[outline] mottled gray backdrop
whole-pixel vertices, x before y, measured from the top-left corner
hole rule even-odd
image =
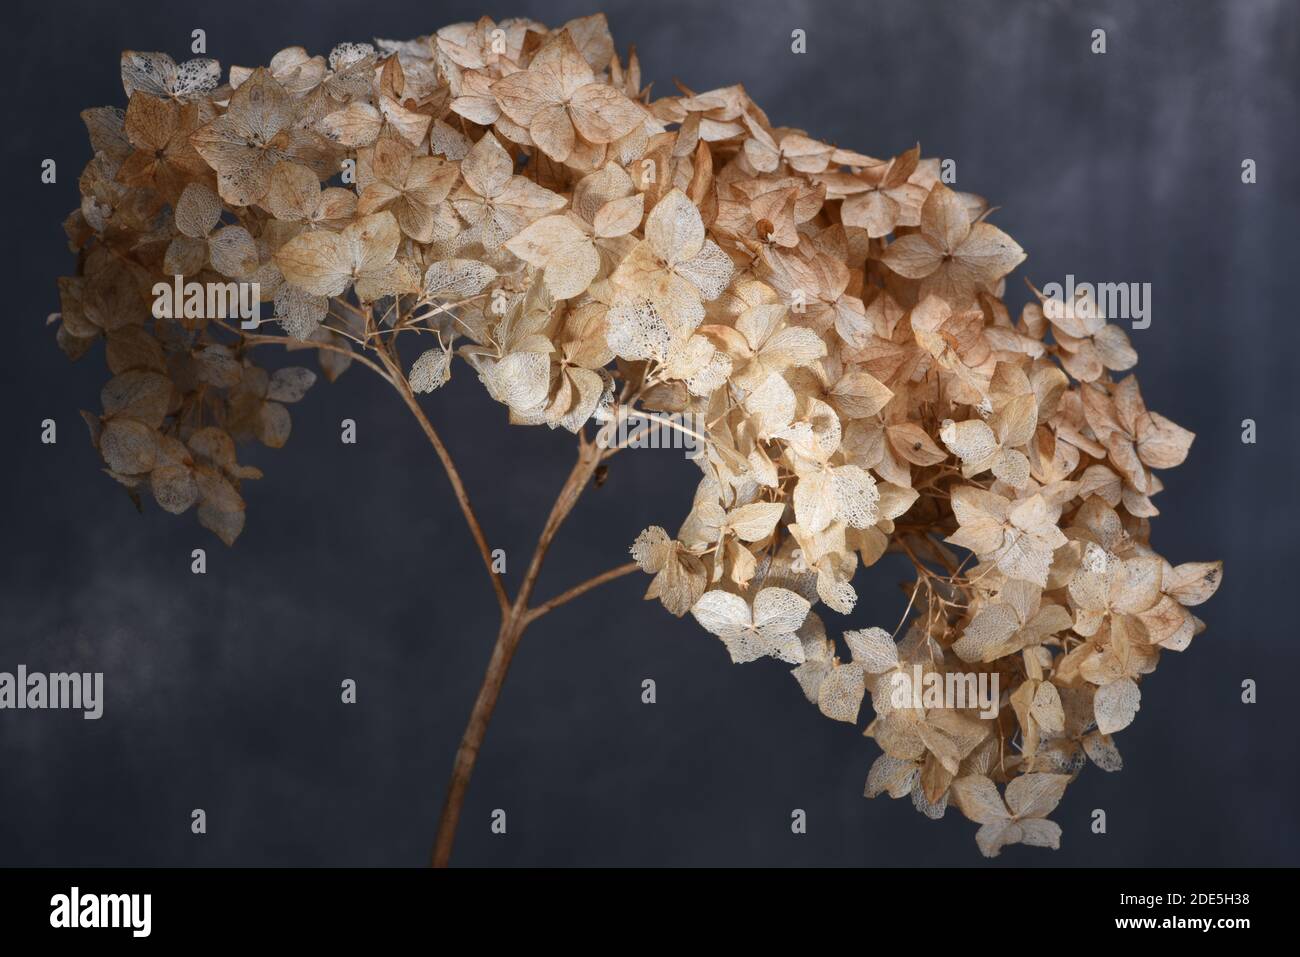
[[[414,422],[389,390],[359,367],[296,406],[289,447],[251,453],[267,478],[247,486],[249,529],[229,551],[187,517],[137,511],[98,466],[76,410],[95,409],[106,374],[100,350],[70,366],[42,322],[57,306],[55,278],[73,267],[59,224],[77,200],[76,176],[89,155],[79,110],[123,100],[117,57],[123,47],[188,55],[190,30],[201,26],[222,66],[258,64],[293,42],[324,54],[335,41],[414,36],[484,12],[477,2],[113,3],[24,0],[6,9],[5,250],[9,352],[3,375],[3,562],[0,669],[105,671],[107,711],[97,723],[63,712],[0,712],[0,864],[423,864],[447,771],[494,636],[495,606],[447,485]],[[1186,465],[1168,474],[1154,544],[1174,561],[1225,559],[1226,584],[1201,612],[1210,630],[1144,682],[1140,719],[1118,738],[1127,766],[1119,775],[1087,770],[1056,814],[1065,831],[1059,853],[1012,847],[999,864],[1297,864],[1296,816],[1296,430],[1297,127],[1297,5],[1289,0],[1221,2],[610,2],[605,4],[621,52],[634,41],[657,92],[743,83],[774,121],[879,156],[922,143],[926,154],[957,159],[959,184],[1002,207],[994,216],[1030,253],[1018,276],[1152,283],[1153,325],[1133,335],[1148,404],[1199,434]],[[816,713],[779,662],[732,666],[719,642],[641,598],[646,580],[624,579],[546,618],[524,638],[468,795],[456,860],[473,864],[840,865],[979,864],[971,824],[954,811],[936,824],[903,803],[860,796],[875,744]],[[427,401],[517,582],[545,506],[570,466],[567,434],[507,428],[504,413],[461,366],[452,385]],[[697,473],[673,453],[634,452],[615,460],[608,483],[580,503],[539,586],[544,596],[625,559],[627,545],[646,524],[676,525],[687,508]],[[903,569],[888,561],[857,576],[861,600],[850,624],[894,625]],[[558,22],[594,10],[593,2],[516,2],[488,12]],[[508,809],[508,836],[489,834],[491,809]],[[360,423],[356,447],[337,440],[342,417]],[[191,575],[189,551],[209,549],[208,575]],[[190,835],[190,809],[207,810],[209,834]],[[59,443],[39,444],[40,421],[57,419]],[[43,158],[58,159],[58,184],[39,184]],[[1090,834],[1091,809],[1108,811],[1109,834]],[[790,834],[791,808],[808,811],[808,834]],[[1259,681],[1259,704],[1240,704],[1240,682]],[[1243,157],[1258,161],[1258,185],[1239,182]],[[1259,444],[1241,444],[1240,421],[1257,419]],[[357,705],[339,703],[341,680],[358,681]],[[640,704],[640,682],[656,679],[658,704]],[[1090,53],[1090,32],[1107,30],[1109,53]],[[792,29],[807,30],[807,55],[790,53]]]

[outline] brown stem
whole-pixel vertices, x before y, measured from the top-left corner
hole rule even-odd
[[[510,664],[524,631],[531,622],[548,608],[544,605],[530,611],[527,607],[547,552],[555,535],[600,464],[604,450],[599,444],[580,437],[579,456],[551,509],[516,597],[505,613],[489,663],[456,754],[430,862],[437,868],[449,865],[458,822],[471,776]],[[606,581],[618,576],[607,573],[599,578]],[[576,596],[567,592],[560,596],[565,599]],[[601,582],[593,580],[587,587],[594,587]]]
[[[400,368],[384,349],[378,348],[374,351],[387,370],[395,387],[423,430],[444,468],[453,489],[455,496],[475,541],[490,578],[495,595],[504,617],[510,606],[510,602],[499,574],[494,570],[490,547],[475,513],[462,480],[450,455],[437,432],[419,404]]]
[[[416,419],[439,458],[488,571],[501,612],[501,624],[485,674],[457,751],[432,854],[432,865],[444,868],[449,862],[457,826],[472,772],[510,665],[524,631],[537,618],[604,583],[633,572],[639,567],[631,561],[595,576],[530,609],[528,605],[553,538],[604,459],[618,450],[606,448],[612,427],[607,424],[595,440],[579,434],[579,457],[553,504],[516,597],[510,601],[499,573],[494,571],[490,548],[451,455],[414,395],[390,341],[370,343],[378,363],[348,348],[313,341],[307,345],[342,353],[358,360],[394,387]],[[269,344],[298,345],[288,337],[247,333],[222,323],[227,330],[242,336],[249,345]],[[370,310],[341,304],[365,318],[368,334],[374,326]]]
[[[580,433],[578,458],[553,504],[536,546],[513,606],[515,615],[523,614],[526,610],[547,552],[558,530],[573,508],[582,492],[600,465],[605,447],[599,441],[589,440]]]
[[[332,343],[313,340],[300,340],[285,336],[251,333],[236,328],[219,320],[213,320],[215,324],[241,337],[246,345],[281,345],[287,348],[312,348],[344,355],[363,364],[391,384],[395,385],[388,373],[370,359],[348,347],[343,347]]]
[[[525,617],[525,624],[529,624],[548,612],[607,582],[637,571],[639,567],[636,562],[630,562],[608,570],[581,583],[529,610]]]
[[[501,626],[489,663],[456,754],[440,818],[431,861],[433,867],[446,867],[449,863],[459,818],[468,786],[489,722],[494,710],[510,664],[526,624],[510,616]]]

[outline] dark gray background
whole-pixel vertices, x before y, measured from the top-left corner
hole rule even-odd
[[[186,517],[136,510],[98,467],[76,410],[98,408],[103,351],[69,366],[42,320],[58,307],[54,279],[74,267],[60,228],[89,152],[79,110],[122,100],[117,55],[125,47],[188,56],[190,30],[201,26],[222,66],[259,64],[291,42],[325,54],[336,40],[415,36],[484,12],[476,2],[104,3],[47,0],[6,9],[5,181],[9,356],[4,375],[3,569],[0,669],[106,671],[106,716],[96,723],[67,712],[0,712],[0,864],[423,864],[446,775],[495,632],[495,606],[446,482],[415,424],[390,390],[359,367],[296,406],[289,447],[251,453],[268,477],[247,487],[250,527],[230,551]],[[912,146],[958,161],[958,185],[1003,206],[994,219],[1030,253],[1018,276],[1153,283],[1154,324],[1134,336],[1147,403],[1199,434],[1186,466],[1167,474],[1153,541],[1173,561],[1225,559],[1225,586],[1201,612],[1210,629],[1144,683],[1140,719],[1118,739],[1128,767],[1115,776],[1088,769],[1059,808],[1062,850],[1008,849],[999,864],[1297,864],[1294,685],[1300,666],[1294,623],[1297,435],[1295,412],[1297,229],[1297,4],[1284,0],[1162,3],[606,2],[619,51],[636,42],[649,81],[666,94],[675,76],[699,91],[740,81],[776,122],[879,156]],[[469,793],[455,860],[469,864],[979,864],[972,825],[955,812],[932,823],[903,803],[860,796],[875,744],[817,714],[779,662],[732,666],[718,641],[640,598],[647,580],[637,575],[554,613],[525,635]],[[507,549],[513,585],[572,455],[566,434],[515,428],[461,365],[452,384],[425,404],[460,463],[494,544]],[[614,460],[608,484],[586,496],[561,536],[539,588],[546,596],[619,561],[641,527],[681,521],[698,473],[673,453],[634,452]],[[857,576],[861,602],[849,623],[891,626],[901,612],[901,566],[888,561]],[[594,4],[517,2],[490,12],[560,23]],[[190,575],[189,551],[209,549],[207,577]],[[337,441],[342,417],[359,421],[358,446]],[[489,813],[508,809],[509,836],[489,834]],[[42,158],[59,160],[58,185],[38,183]],[[1238,702],[1244,677],[1260,681],[1260,704]],[[339,681],[357,679],[359,704],[339,704]],[[190,809],[207,810],[209,834],[190,835]],[[39,422],[58,420],[58,445],[40,445]],[[808,810],[808,835],[790,834],[790,810]],[[1108,811],[1109,834],[1089,833],[1091,809]],[[1258,161],[1259,184],[1240,184],[1242,158]],[[1108,54],[1088,51],[1093,27],[1108,30]],[[1239,442],[1244,417],[1259,421],[1258,445]],[[640,681],[657,680],[659,704],[640,704]],[[791,29],[808,31],[807,55],[789,52]]]

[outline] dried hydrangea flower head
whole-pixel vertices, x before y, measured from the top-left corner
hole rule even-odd
[[[62,279],[58,344],[75,359],[103,339],[111,375],[90,430],[111,477],[174,514],[195,508],[200,522],[231,544],[244,526],[243,483],[262,476],[236,459],[240,441],[282,446],[290,435],[290,411],[316,379],[306,368],[262,369],[252,347],[276,340],[315,350],[329,380],[360,361],[410,395],[438,389],[463,359],[515,422],[582,432],[627,412],[698,414],[700,489],[678,532],[646,528],[631,549],[654,597],[674,616],[692,615],[739,662],[769,656],[791,664],[802,693],[832,720],[856,722],[867,695],[876,714],[865,729],[883,750],[867,774],[866,795],[909,796],[920,812],[939,818],[950,801],[979,826],[978,845],[989,856],[1011,842],[1057,847],[1061,828],[1045,818],[1089,760],[1108,772],[1121,764],[1113,738],[1138,712],[1141,682],[1165,651],[1183,651],[1203,626],[1191,611],[1219,586],[1219,563],[1170,564],[1149,545],[1160,471],[1181,464],[1194,436],[1146,407],[1131,369],[1137,358],[1123,329],[1090,310],[1033,296],[1015,320],[1002,300],[1006,278],[1026,257],[978,196],[952,191],[917,147],[881,160],[773,124],[740,86],[652,98],[634,53],[622,61],[599,14],[551,30],[527,19],[456,24],[412,41],[342,44],[325,59],[292,46],[258,69],[232,67],[224,84],[216,62],[130,52],[121,61],[127,106],[83,113],[95,154],[81,177],[82,205],[65,224],[79,258],[76,275]],[[854,575],[892,550],[906,553],[918,571],[902,625],[829,634],[824,616],[854,609]],[[179,277],[209,287],[251,283],[284,337],[241,329],[236,318],[197,307],[158,315],[155,290]],[[898,675],[998,678],[992,712],[897,700]]]

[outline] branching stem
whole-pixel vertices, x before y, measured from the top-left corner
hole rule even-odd
[[[629,562],[610,569],[579,584],[531,609],[527,614],[525,623],[530,624],[550,611],[600,585],[636,571],[640,567],[634,562]]]
[[[528,604],[547,552],[556,534],[600,464],[603,450],[597,443],[581,436],[578,458],[552,506],[515,599],[504,613],[495,646],[454,760],[452,774],[440,818],[431,861],[436,868],[449,865],[459,819],[471,776],[490,720],[511,662],[523,633],[530,623],[551,609],[604,582],[630,571],[626,566],[605,573],[561,594],[558,598],[530,610]]]
[[[510,602],[499,573],[494,570],[490,547],[481,525],[471,504],[467,491],[451,456],[437,431],[423,411],[396,361],[382,348],[376,348],[375,352],[387,370],[395,387],[422,429],[444,468],[464,517],[477,546],[492,584],[498,603],[503,615],[509,610]]]
[[[500,574],[495,569],[489,544],[452,456],[421,406],[404,373],[391,337],[386,341],[374,334],[363,344],[374,354],[375,360],[343,346],[316,341],[304,342],[284,336],[253,334],[222,324],[228,331],[242,336],[248,345],[275,344],[312,347],[348,354],[393,386],[415,418],[442,464],[489,576],[501,615],[497,637],[481,684],[456,753],[432,852],[431,863],[437,867],[448,866],[469,782],[510,665],[525,629],[538,618],[595,588],[637,570],[637,564],[629,562],[603,572],[534,607],[529,607],[545,558],[558,531],[602,463],[615,450],[607,447],[613,424],[606,424],[595,439],[579,433],[578,458],[551,508],[514,600],[509,597]],[[370,313],[343,303],[365,320],[370,328]]]

